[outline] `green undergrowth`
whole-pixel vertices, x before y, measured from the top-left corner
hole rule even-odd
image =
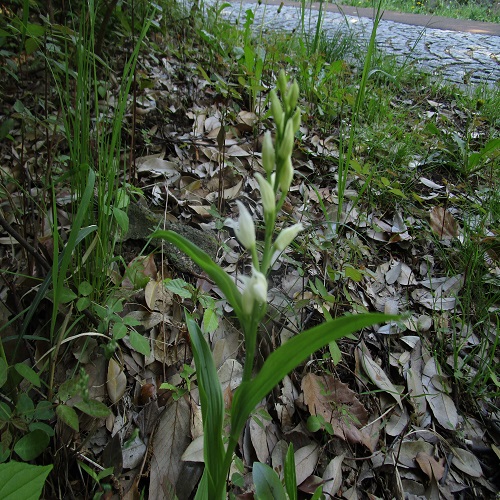
[[[132,113],[134,99],[154,84],[142,63],[148,56],[158,65],[169,65],[169,56],[184,64],[179,85],[195,76],[207,80],[202,93],[184,95],[177,110],[157,115],[158,121],[185,121],[184,107],[217,103],[230,124],[240,110],[255,113],[259,122],[247,136],[256,149],[263,128],[270,129],[269,94],[281,69],[298,82],[303,125],[294,138],[296,181],[291,190],[293,197],[307,189],[316,196],[319,209],[315,214],[306,203],[302,215],[307,229],[294,244],[294,264],[312,296],[313,321],[319,323],[351,311],[366,312],[367,307],[352,300],[346,283],[362,285],[379,264],[394,257],[417,267],[422,255],[432,254],[436,275],[464,277],[455,310],[445,316],[429,312],[440,323],[432,337],[423,339],[462,393],[465,403],[499,396],[498,365],[498,276],[491,271],[498,267],[500,226],[499,165],[500,90],[484,87],[459,88],[431,80],[408,64],[402,67],[375,49],[375,44],[361,45],[355,38],[338,34],[327,40],[320,31],[273,35],[253,29],[253,11],[242,12],[238,27],[224,22],[216,8],[163,5],[154,12],[145,1],[134,7],[120,1],[109,26],[102,10],[83,10],[81,24],[49,22],[43,16],[23,27],[28,17],[1,18],[2,53],[8,62],[0,68],[2,79],[12,78],[23,89],[0,125],[1,140],[33,157],[31,177],[2,169],[2,220],[23,230],[23,239],[32,242],[43,231],[42,263],[29,260],[29,267],[2,271],[3,278],[14,289],[13,277],[33,280],[1,330],[0,355],[0,421],[2,432],[0,460],[16,468],[18,459],[50,468],[55,419],[77,432],[82,414],[101,419],[110,413],[106,405],[88,394],[88,376],[77,361],[68,369],[69,380],[58,386],[54,383],[56,366],[69,346],[98,342],[108,359],[119,354],[124,347],[148,356],[149,344],[124,312],[142,285],[122,255],[119,236],[128,230],[127,206],[137,201],[142,194],[130,152],[150,153],[149,125]],[[373,217],[391,216],[402,213],[413,239],[409,245],[375,244],[364,234]],[[433,205],[449,209],[460,229],[448,242],[437,237],[428,215]],[[46,92],[33,96],[23,86],[30,63],[43,75]],[[108,47],[125,47],[124,53],[97,54],[96,41],[105,28]],[[105,494],[101,482],[108,476],[107,468],[99,475],[85,465],[80,467],[94,479],[95,495]],[[37,478],[32,489],[41,488],[49,469],[28,469]],[[441,186],[432,202],[427,199],[431,189],[422,189],[421,178]],[[473,331],[479,341],[462,356],[468,332]],[[339,208],[335,214],[328,210],[324,195],[329,190]],[[121,272],[132,281],[133,292],[127,293],[117,277]],[[331,344],[327,356],[341,362],[340,348]],[[229,206],[211,207],[222,221],[229,213]],[[24,218],[31,209],[36,214],[27,224]],[[38,149],[22,150],[32,140]],[[301,307],[309,301],[297,299]],[[331,144],[320,150],[318,144]]]
[[[482,0],[478,1],[474,0],[405,0],[401,1],[393,0],[387,0],[384,6],[385,10],[428,15],[433,15],[454,18],[497,23],[500,22],[500,10],[497,2],[490,0]],[[339,4],[362,8],[373,7],[373,2],[370,0],[344,0]]]

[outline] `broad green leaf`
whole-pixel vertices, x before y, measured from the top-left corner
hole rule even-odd
[[[45,481],[53,467],[52,465],[44,466],[37,466],[15,461],[10,461],[0,465],[0,497],[4,500],[37,500],[40,498]]]
[[[203,328],[206,333],[213,333],[217,328],[219,323],[217,314],[214,309],[209,308],[205,310],[203,316]]]
[[[222,440],[224,413],[224,402],[221,388],[211,351],[199,327],[191,316],[186,313],[186,322],[192,345],[196,368],[202,413],[204,436],[204,456],[208,498],[213,499],[224,498],[226,471],[223,465],[225,452]]]
[[[295,460],[293,444],[290,442],[285,459],[284,476],[285,481],[285,485],[289,500],[297,500],[297,490],[296,477]]]
[[[338,345],[336,341],[333,341],[329,343],[329,348],[330,354],[332,358],[332,361],[336,367],[342,358],[342,354]]]
[[[99,401],[90,399],[86,401],[81,401],[75,404],[74,406],[83,412],[92,417],[99,418],[104,418],[109,417],[110,411],[106,405]]]
[[[76,303],[76,307],[79,312],[80,312],[86,309],[91,305],[91,301],[89,297],[80,297]]]
[[[116,220],[118,225],[123,233],[124,234],[128,233],[129,223],[129,219],[127,213],[119,208],[113,207],[113,214]]]
[[[50,437],[53,437],[55,434],[54,428],[50,426],[44,422],[40,422],[36,421],[35,422],[31,422],[28,427],[30,431],[40,430],[42,431]]]
[[[71,407],[64,405],[58,405],[56,409],[56,413],[57,417],[63,421],[64,423],[77,432],[79,431],[79,421],[78,416],[75,410]]]
[[[0,388],[4,385],[7,380],[8,372],[8,366],[4,358],[0,358]]]
[[[245,319],[242,311],[241,298],[241,294],[238,290],[233,280],[224,270],[219,267],[207,253],[200,249],[192,242],[172,231],[166,231],[160,230],[153,233],[151,238],[165,239],[176,246],[187,255],[201,268],[210,276],[220,289],[234,310],[239,319],[243,321]]]
[[[78,286],[78,292],[81,296],[85,297],[91,294],[93,290],[93,286],[87,281],[82,281]]]
[[[41,382],[39,377],[37,373],[29,366],[23,363],[17,363],[15,366],[16,371],[25,379],[32,384],[37,387],[41,387]]]
[[[252,475],[256,493],[256,498],[259,500],[287,500],[285,490],[276,472],[272,468],[265,464],[256,461],[253,465],[253,471]]]
[[[148,340],[140,334],[133,330],[131,330],[129,337],[130,343],[134,350],[145,356],[150,356],[150,345]]]
[[[331,342],[370,325],[398,319],[400,317],[374,313],[341,317],[314,327],[292,338],[270,354],[259,373],[252,381],[246,382],[239,386],[235,393],[232,404],[231,433],[231,438],[237,440],[245,424],[248,417],[258,403],[289,373],[303,362],[313,353]]]
[[[34,413],[34,404],[30,396],[26,393],[20,393],[16,405],[16,414],[23,416],[24,420],[29,422],[33,419]]]
[[[79,385],[82,377],[78,376],[70,378],[64,382],[59,386],[58,392],[58,396],[61,401],[66,401],[72,397],[76,395],[79,389]]]
[[[41,454],[47,447],[50,441],[49,436],[44,431],[37,429],[23,436],[14,446],[14,450],[19,457],[24,461],[31,461]]]
[[[54,417],[54,413],[53,406],[51,402],[46,400],[41,400],[37,405],[34,412],[34,418],[38,420],[50,420]]]
[[[181,279],[173,279],[169,280],[165,280],[165,288],[182,298],[190,298],[193,294],[189,289],[190,285],[185,281]]]

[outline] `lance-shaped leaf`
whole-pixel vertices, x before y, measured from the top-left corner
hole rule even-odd
[[[270,355],[257,375],[253,380],[242,384],[235,393],[232,406],[231,439],[237,440],[239,435],[243,428],[248,417],[258,403],[290,372],[304,361],[313,353],[333,341],[370,325],[398,319],[400,317],[371,313],[342,317],[322,324],[305,331],[289,340]]]

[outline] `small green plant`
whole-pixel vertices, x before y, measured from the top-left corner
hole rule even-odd
[[[341,317],[302,332],[281,346],[269,356],[258,373],[254,376],[254,362],[258,330],[266,311],[267,299],[267,275],[275,260],[303,229],[302,224],[298,223],[281,230],[276,237],[276,218],[285,200],[293,178],[294,172],[291,158],[296,134],[300,127],[301,111],[297,106],[299,91],[297,82],[289,83],[285,73],[281,72],[278,78],[277,88],[281,96],[281,101],[275,89],[270,92],[271,113],[275,124],[275,141],[269,131],[265,135],[262,152],[262,161],[266,177],[256,173],[262,199],[265,229],[264,240],[257,242],[253,219],[244,205],[238,201],[239,217],[235,232],[238,241],[250,254],[252,265],[252,274],[244,277],[243,291],[239,290],[232,278],[205,253],[194,244],[172,231],[157,231],[151,236],[164,239],[174,244],[192,258],[211,278],[224,294],[240,323],[244,336],[246,354],[241,385],[234,394],[231,411],[231,429],[224,447],[224,406],[222,393],[210,347],[193,317],[186,313],[186,321],[192,342],[203,417],[205,470],[196,495],[197,499],[226,499],[226,480],[240,434],[249,416],[261,400],[292,370],[314,352],[329,343],[359,329],[391,318],[385,315],[367,314]],[[256,488],[260,489],[275,473],[260,465],[254,464]],[[279,479],[273,483],[278,488]]]

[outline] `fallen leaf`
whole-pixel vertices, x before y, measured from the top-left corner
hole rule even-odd
[[[106,382],[107,390],[109,397],[113,404],[116,404],[123,396],[125,392],[127,384],[127,378],[124,372],[122,367],[111,357],[108,364],[107,378]]]
[[[319,456],[319,447],[315,444],[309,444],[297,450],[294,455],[295,460],[296,478],[297,485],[299,485],[305,481],[309,476],[311,476],[317,464]]]
[[[468,475],[472,477],[478,478],[483,475],[482,469],[479,460],[472,453],[466,450],[459,448],[452,448],[453,455],[452,464],[458,469]]]
[[[396,401],[401,408],[403,408],[400,395],[399,393],[381,367],[372,359],[371,355],[363,341],[358,347],[358,351],[360,352],[360,358],[365,372],[373,383],[380,389],[391,395]]]
[[[430,211],[430,224],[431,228],[440,240],[448,240],[458,236],[458,223],[451,213],[442,207],[436,206]]]

